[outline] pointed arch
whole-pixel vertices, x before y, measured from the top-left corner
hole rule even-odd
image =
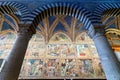
[[[0,32],[0,36],[2,36],[9,33],[18,34],[16,32],[10,29],[6,30]]]
[[[36,30],[36,34],[33,35],[30,41],[31,42],[36,42],[36,40],[40,40],[37,42],[44,43],[45,41],[45,36],[44,38],[43,34],[40,34],[42,33],[38,30]]]
[[[58,32],[55,32],[52,36],[49,41],[49,43],[52,39],[53,38],[57,35],[61,34],[64,35],[64,38],[65,36],[68,40],[68,42],[72,42],[71,38],[69,36],[66,32],[60,31],[56,31]],[[57,40],[58,42],[60,41],[58,40]],[[65,41],[64,40],[64,42],[65,42]]]
[[[8,23],[17,33],[18,30],[18,26],[17,26],[12,23],[6,18],[4,18],[4,22]]]
[[[85,31],[81,31],[76,37],[75,40],[77,43],[80,36],[80,39],[82,42],[87,41],[91,41],[92,39],[88,36],[87,31],[83,30]],[[87,35],[87,36],[86,37],[86,35]]]
[[[40,32],[42,31],[36,30],[36,34],[39,34],[42,38],[43,36],[43,38],[45,42],[45,37],[43,33]]]

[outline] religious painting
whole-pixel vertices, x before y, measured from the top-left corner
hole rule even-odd
[[[10,52],[10,50],[11,50],[13,45],[15,41],[16,35],[12,33],[10,33],[0,36],[0,58],[6,58]]]
[[[90,51],[88,47],[88,44],[78,44],[80,45],[76,45],[77,58],[78,57],[83,57],[90,56]]]
[[[84,41],[85,41],[86,34],[84,33],[86,32],[82,33],[78,36],[77,41],[77,42],[81,41],[79,42]]]
[[[98,57],[98,54],[96,48],[94,44],[89,44],[89,48],[92,55]]]
[[[3,41],[6,41],[7,43],[11,43],[16,39],[16,35],[13,33],[8,33],[4,35],[1,35],[0,38],[0,42]],[[3,42],[3,43],[4,43],[5,42]]]
[[[50,43],[65,43],[68,42],[66,43],[70,42],[70,40],[67,36],[63,34],[58,33],[56,34],[50,39]]]
[[[60,55],[61,51],[61,45],[57,44],[49,44],[48,46],[47,57],[58,57]]]
[[[74,57],[75,55],[75,47],[74,49],[73,45],[69,44],[49,44],[48,47],[47,56],[50,57],[59,57],[61,54],[61,57]]]
[[[76,73],[76,65],[75,67],[76,63],[76,60],[74,59],[64,59],[63,61],[62,59],[61,66],[61,76],[64,77],[76,77],[77,76]]]
[[[78,43],[84,44],[88,43],[87,44],[89,43],[93,43],[93,40],[88,36],[86,32],[84,32],[80,33],[80,34],[76,39],[77,44]]]
[[[78,62],[79,66],[78,64],[78,69],[77,74],[78,72],[79,71],[78,77],[79,76],[83,78],[90,78],[91,77],[92,78],[94,74],[92,62],[92,60],[86,59],[79,59]]]
[[[11,49],[12,49],[12,45],[10,46],[5,45],[1,48],[0,52],[1,50],[0,58],[4,58],[3,59],[7,58],[9,54]]]
[[[45,42],[43,37],[39,34],[35,34],[30,41],[26,52],[26,56],[24,57],[35,57],[33,58],[44,57],[45,55]]]
[[[21,74],[23,74],[20,76],[32,76],[30,77],[35,76],[42,76],[43,68],[43,60],[41,59],[28,59],[30,60],[25,60],[25,61],[21,70]]]
[[[44,76],[46,77],[50,77],[48,78],[52,77],[50,78],[57,77],[59,76],[59,60],[57,59],[47,59],[44,65],[45,71],[44,72]]]
[[[32,42],[37,42],[41,43],[45,42],[44,37],[42,35],[38,34],[35,34],[31,37],[33,38],[29,41]]]
[[[75,45],[70,43],[70,40],[63,34],[57,34],[52,37],[49,44],[46,45],[45,42],[44,38],[41,35],[37,34],[35,35],[34,35],[30,41],[27,49],[25,58],[23,64],[22,69],[21,67],[21,72],[19,76],[20,80],[22,78],[28,78],[26,79],[33,78],[59,78],[57,77],[65,78],[63,77],[87,78],[96,77],[94,78],[100,77],[104,78],[104,73],[101,67],[101,66],[100,62],[96,60],[97,61],[92,60],[91,61],[92,57],[88,55],[93,54],[97,54],[97,51],[94,45],[95,44],[88,44],[91,42],[85,43],[85,41],[83,41],[87,39],[85,35],[87,34],[81,34],[81,39],[83,42]],[[6,57],[11,49],[11,47],[13,44],[15,39],[15,35],[9,34],[13,36],[9,37],[7,36],[5,35],[0,37],[0,57],[1,59]],[[57,35],[57,37],[55,38],[53,37]],[[81,58],[85,58],[86,59],[81,59]],[[52,40],[53,43],[51,43]],[[11,39],[10,41],[8,40]],[[7,37],[7,39],[5,38]],[[77,58],[76,56],[77,54]],[[94,57],[96,57],[95,55]],[[44,65],[43,63],[44,61]]]
[[[61,44],[61,56],[64,57],[71,57],[71,58],[75,56],[75,47],[72,46],[74,45],[68,44]]]
[[[26,56],[37,58],[40,57],[44,57],[45,55],[45,44],[39,44],[37,43],[33,45],[30,45],[33,43],[31,43],[28,48],[26,52]]]
[[[94,58],[93,61],[94,74],[94,77],[97,78],[105,78],[105,75],[103,71],[101,63],[99,58]]]

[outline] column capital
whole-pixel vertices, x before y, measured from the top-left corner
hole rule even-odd
[[[36,29],[35,31],[34,27],[31,26],[31,24],[19,24],[18,27],[19,25],[18,36],[21,37],[25,37],[29,40],[32,36],[32,35],[36,33]]]
[[[35,34],[36,32],[35,28],[32,26],[30,25],[32,24],[18,24],[19,28],[18,33],[22,34],[25,33],[31,35]]]
[[[96,39],[94,38],[98,37],[102,35],[105,35],[105,25],[93,25],[93,26],[89,28],[87,34],[88,32],[88,34],[92,39]]]

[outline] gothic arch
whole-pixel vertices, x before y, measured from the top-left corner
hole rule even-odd
[[[16,19],[18,19],[16,16],[15,17],[12,17],[12,15],[9,15],[9,14],[5,14],[5,16],[7,16],[7,17],[4,17],[3,15],[1,15],[1,19],[0,19],[0,22],[1,24],[0,24],[0,34],[3,34],[5,32],[5,33],[10,31],[14,31],[15,33],[17,33],[19,27],[18,27],[18,21]],[[2,24],[7,23],[9,26],[7,29],[4,29],[5,26]],[[11,21],[11,20],[13,20]],[[9,19],[8,18],[9,18]],[[16,18],[16,19],[15,19]]]
[[[65,36],[71,43],[72,41],[70,37],[66,32],[62,31],[56,31],[58,32],[54,32],[50,39],[50,40],[55,36],[59,34],[61,34]]]
[[[7,35],[5,34],[11,33],[16,34],[16,32],[12,30],[8,29],[9,30],[1,31],[0,36]]]
[[[88,37],[89,37],[86,30],[84,30],[80,32],[79,33],[76,37],[75,40],[76,43],[78,38],[79,40],[79,37],[82,37],[81,33],[82,35],[83,33],[86,38],[85,34],[86,36],[86,33]]]
[[[41,21],[46,17],[47,17],[60,14],[65,15],[73,16],[74,17],[83,22],[83,23],[86,28],[87,29],[92,26],[90,19],[92,18],[92,14],[88,11],[85,9],[81,7],[76,4],[64,3],[51,3],[53,4],[49,4],[42,7],[37,8],[30,16],[30,18],[31,16],[30,21],[32,21],[32,25],[35,29],[36,27],[39,23]]]
[[[14,30],[16,33],[18,30],[19,29],[17,19],[16,21],[15,17],[12,17],[11,15],[5,14],[12,19],[14,23],[14,25],[9,19],[5,18],[4,17],[4,22],[5,22],[11,26]],[[4,27],[3,25],[2,27]],[[16,18],[17,18],[17,17],[16,16]]]
[[[120,9],[119,11],[120,5],[120,3],[102,3],[104,4],[100,4],[96,9],[94,12],[95,20],[97,23],[102,23],[101,16],[104,16],[102,15],[107,16],[112,16],[119,15],[120,13]]]
[[[21,4],[14,2],[0,2],[0,13],[3,14],[16,14],[20,16],[21,18],[21,22],[27,21],[28,19],[28,17],[27,17],[30,13],[28,9],[22,4]]]

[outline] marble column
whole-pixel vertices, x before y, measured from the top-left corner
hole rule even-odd
[[[102,66],[103,69],[106,76],[107,80],[120,80],[120,63],[119,63],[117,58],[114,53],[105,35],[104,36],[105,32],[104,27],[105,26],[101,25],[98,27],[90,27],[88,31],[88,35],[92,38],[97,49],[98,53]]]
[[[29,25],[20,25],[20,27],[19,25],[20,29],[17,35],[17,37],[13,47],[9,55],[6,59],[5,61],[5,65],[3,67],[2,71],[0,73],[0,80],[18,80],[18,78],[22,64],[22,62],[23,62],[26,51],[29,41],[33,34],[32,30],[29,30],[31,29],[27,26]]]

